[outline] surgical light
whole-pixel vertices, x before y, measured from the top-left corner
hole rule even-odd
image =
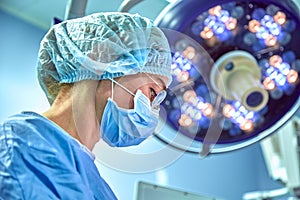
[[[169,30],[174,30],[174,34],[166,33],[170,43],[173,57],[172,66],[172,72],[174,80],[168,90],[168,95],[161,107],[165,114],[166,124],[172,131],[161,130],[156,136],[161,140],[179,149],[202,154],[227,152],[250,145],[272,134],[296,112],[300,104],[299,93],[300,51],[298,47],[300,42],[300,25],[299,12],[295,4],[290,0],[283,1],[269,0],[262,1],[258,0],[218,0],[211,2],[200,0],[175,1],[167,7],[156,20],[156,25]],[[178,141],[172,141],[175,135],[181,135],[184,140],[191,140],[190,146],[184,146]]]

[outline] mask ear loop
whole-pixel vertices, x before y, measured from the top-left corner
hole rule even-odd
[[[126,91],[133,96],[134,96],[136,95],[121,84],[116,81],[112,79],[110,79],[111,81]],[[113,93],[112,96],[113,98]],[[112,90],[113,90],[113,89],[112,88]]]
[[[111,81],[111,94],[112,92],[111,97],[113,101],[113,94],[114,93],[113,89],[114,91],[113,86],[114,82],[112,78]]]

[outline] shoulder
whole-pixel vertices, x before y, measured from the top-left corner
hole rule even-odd
[[[26,196],[33,194],[38,190],[28,186],[33,184],[40,188],[38,189],[47,193],[48,189],[46,186],[51,173],[58,173],[59,169],[64,167],[65,171],[71,171],[70,164],[66,162],[65,156],[62,151],[58,148],[59,144],[49,140],[47,136],[50,132],[54,131],[53,125],[41,116],[33,114],[22,113],[10,117],[0,125],[0,170],[5,176],[4,178],[0,173],[0,200],[2,195],[16,199],[15,196],[20,197],[22,194]],[[24,198],[28,200],[33,198]],[[18,192],[11,192],[12,190]]]
[[[43,118],[39,115],[34,113],[19,113],[21,114],[14,115],[10,117],[6,120],[0,125],[0,139],[3,140],[11,140],[15,141],[19,143],[23,141],[24,140],[28,140],[41,139],[43,138],[42,132],[42,128],[47,126],[47,122],[41,119]]]
[[[59,152],[61,148],[61,145],[69,142],[62,136],[60,136],[62,131],[50,121],[38,114],[30,112],[25,112],[10,117],[1,124],[0,125],[0,145],[1,143],[0,151],[5,152],[8,159],[16,159],[17,156],[19,156],[23,159],[31,160],[35,158],[41,157],[41,154],[46,156],[50,154],[53,160],[58,156],[56,155],[62,155]]]
[[[18,154],[22,155],[24,154],[33,153],[39,150],[46,149],[51,150],[55,152],[55,149],[50,147],[52,146],[45,136],[47,135],[47,130],[51,131],[48,127],[50,126],[45,119],[44,121],[41,115],[33,113],[19,113],[21,114],[14,115],[8,118],[0,125],[0,141],[1,145],[0,150],[8,156],[8,158],[15,158]]]
[[[29,181],[29,170],[25,166],[31,163],[31,158],[34,152],[32,148],[28,148],[33,141],[37,142],[41,142],[36,139],[40,137],[35,136],[35,138],[29,137],[35,135],[36,130],[32,124],[35,124],[29,119],[33,119],[34,117],[21,113],[7,118],[4,122],[0,124],[0,170],[5,176],[0,175],[0,183],[1,187],[0,198],[2,197],[14,199],[20,199],[23,193],[22,184],[20,184],[21,177],[26,177]],[[13,190],[14,192],[10,191]]]
[[[35,113],[31,112],[25,112],[19,114],[13,115],[7,118],[1,125],[0,130],[5,132],[9,130],[10,131],[17,132],[21,130],[26,130],[34,127],[31,126],[33,125],[37,122],[41,121],[41,116]]]

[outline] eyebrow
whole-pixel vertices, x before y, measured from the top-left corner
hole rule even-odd
[[[166,86],[163,80],[159,77],[158,78],[158,79],[162,85],[163,88],[160,89],[166,90]],[[158,85],[160,86],[159,83]]]
[[[161,84],[162,86],[162,87],[158,84],[156,80],[153,79],[155,78],[152,78],[149,74],[145,73],[148,77],[160,87],[160,89],[165,90],[166,90],[166,86],[163,80],[159,77],[157,77],[157,78]]]

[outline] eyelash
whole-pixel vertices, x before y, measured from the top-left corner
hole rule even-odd
[[[150,92],[151,98],[153,93],[154,94],[154,98],[153,96],[154,99],[157,95],[156,91],[152,88],[150,88]]]

